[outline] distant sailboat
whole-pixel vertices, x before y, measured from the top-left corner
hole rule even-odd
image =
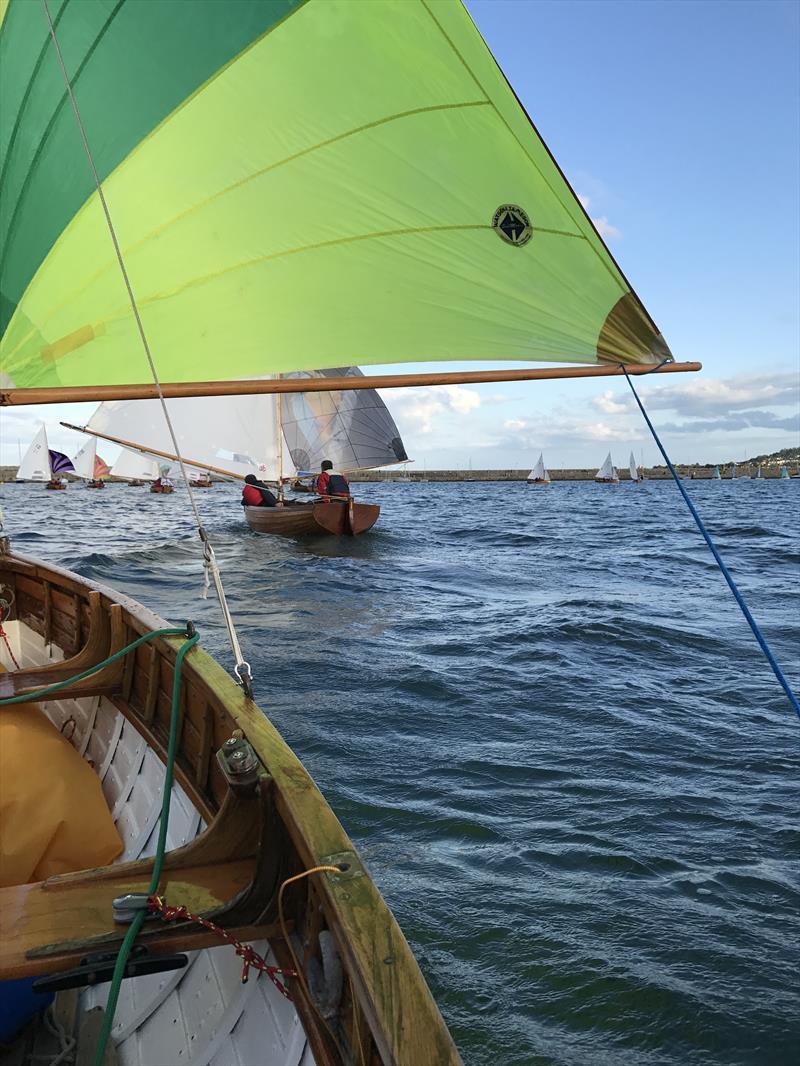
[[[528,475],[527,484],[551,484],[551,479],[549,473],[545,467],[543,460],[543,453],[541,453],[535,466]]]
[[[48,489],[61,490],[66,489],[66,482],[56,475],[68,470],[73,471],[72,463],[64,453],[49,449],[45,427],[43,424],[22,459],[15,479],[19,481],[45,482]]]
[[[126,479],[129,486],[142,487],[146,481],[154,481],[159,475],[158,465],[156,461],[145,456],[127,449],[123,449],[119,457],[112,467],[111,472],[114,477]]]
[[[721,478],[720,470],[718,465],[714,465],[713,478],[715,480],[720,480]]]
[[[615,484],[619,484],[619,477],[612,460],[611,452],[609,452],[603,464],[596,474],[595,479],[598,483]]]
[[[791,478],[789,474],[788,469],[785,465],[780,468],[780,480],[787,480]]]
[[[760,463],[757,467],[756,474],[752,475],[753,479],[763,479],[761,465]]]
[[[75,474],[87,482],[87,488],[94,489],[105,489],[105,479],[110,475],[111,469],[96,453],[96,438],[91,437],[82,447],[76,456],[73,464]]]
[[[46,482],[51,479],[52,475],[50,466],[49,453],[45,427],[42,426],[20,462],[17,474],[17,480],[22,481]]]
[[[631,450],[629,461],[630,478],[632,482],[637,483],[641,480],[633,452]]]
[[[736,463],[732,463],[730,470],[730,479],[737,479],[737,467]]]

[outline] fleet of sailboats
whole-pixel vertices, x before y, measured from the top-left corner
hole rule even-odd
[[[51,23],[47,6],[14,0],[0,7],[2,96],[11,125],[0,244],[4,273],[2,317],[3,404],[104,401],[88,431],[152,459],[176,460],[158,405],[137,406],[164,392],[188,466],[236,478],[304,476],[324,457],[349,470],[407,459],[398,435],[363,388],[581,376],[697,371],[699,364],[675,364],[663,336],[622,272],[492,57],[465,8],[458,1],[241,3],[237,8],[194,0],[107,5],[61,4]],[[339,1066],[343,1063],[454,1066],[461,1060],[407,943],[347,835],[300,763],[243,687],[200,650],[191,648],[178,684],[178,637],[139,603],[49,564],[3,551],[0,580],[24,591],[5,626],[23,668],[3,676],[4,691],[26,695],[57,676],[71,687],[42,705],[57,729],[72,717],[78,757],[92,758],[121,841],[126,868],[83,869],[54,892],[40,882],[4,890],[13,936],[0,937],[0,979],[51,974],[118,947],[121,937],[111,906],[118,893],[150,884],[157,828],[173,903],[203,907],[283,970],[288,989],[263,980],[243,985],[239,965],[220,964],[183,922],[147,934],[154,956],[174,972],[124,983],[125,1018],[116,1020],[96,972],[83,982],[79,1011],[100,1009],[122,1062],[175,1062],[247,1061],[252,1048],[288,1066]],[[573,363],[573,367],[365,377],[348,363],[376,364],[471,359],[477,351],[486,359]],[[77,684],[76,675],[137,638],[150,645]],[[57,896],[75,921],[36,921]],[[29,468],[52,476],[45,437]],[[353,509],[325,506],[357,532]],[[177,947],[192,953],[185,970],[168,959]],[[596,479],[618,482],[610,454]],[[164,822],[152,799],[165,791]],[[175,755],[179,783],[164,776]],[[71,605],[53,624],[54,602]]]

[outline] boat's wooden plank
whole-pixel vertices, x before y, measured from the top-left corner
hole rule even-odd
[[[196,768],[195,781],[199,788],[204,789],[207,783],[208,779],[212,745],[214,720],[213,711],[207,700],[203,699],[203,705],[202,720],[200,736],[200,750]]]
[[[129,872],[95,881],[79,880],[60,884],[56,891],[46,882],[0,889],[0,979],[4,980],[67,969],[74,964],[76,956],[86,955],[96,938],[107,937],[120,940],[126,930],[113,922],[111,904],[113,898],[131,892],[147,892],[150,874],[145,871],[135,877]],[[169,903],[186,905],[193,913],[215,910],[250,885],[254,867],[252,858],[229,862],[195,866],[165,872],[162,882]]]
[[[313,875],[325,905],[328,922],[383,1062],[416,1066],[421,1062],[460,1063],[460,1057],[400,928],[368,875],[336,883],[326,874]],[[332,854],[352,850],[352,845],[339,822],[303,766],[262,711],[239,690],[231,688],[229,678],[210,657],[199,653],[193,660],[193,670],[205,679],[212,690],[224,695],[228,709],[260,755],[274,779],[276,804],[305,868],[317,865]]]
[[[153,642],[149,645],[148,679],[142,718],[148,725],[152,723],[155,716],[159,693],[160,667],[158,650]]]

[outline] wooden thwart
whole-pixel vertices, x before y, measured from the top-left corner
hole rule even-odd
[[[118,876],[62,883],[55,892],[44,882],[0,889],[0,972],[5,979],[44,974],[69,969],[77,959],[122,940],[126,928],[113,922],[112,899],[123,894],[148,892],[150,874],[145,870],[137,877],[120,867]],[[195,913],[215,911],[249,886],[253,875],[254,859],[235,860],[165,871],[163,878],[167,902],[171,905],[183,905]],[[153,926],[163,950],[163,940],[168,940],[167,951],[179,951],[195,945],[196,937],[194,929],[166,935],[163,927]],[[147,944],[149,926],[138,939]]]

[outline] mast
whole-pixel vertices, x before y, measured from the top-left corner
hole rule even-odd
[[[381,389],[441,385],[623,376],[623,364],[590,364],[581,366],[409,374],[396,374],[381,376],[260,379],[162,383],[161,392],[165,398],[342,391],[352,389]],[[153,383],[54,387],[8,388],[0,390],[0,407],[34,404],[49,404],[88,401],[159,399],[159,391]],[[696,372],[702,369],[701,362],[680,362],[654,366],[639,364],[625,365],[628,375]]]

